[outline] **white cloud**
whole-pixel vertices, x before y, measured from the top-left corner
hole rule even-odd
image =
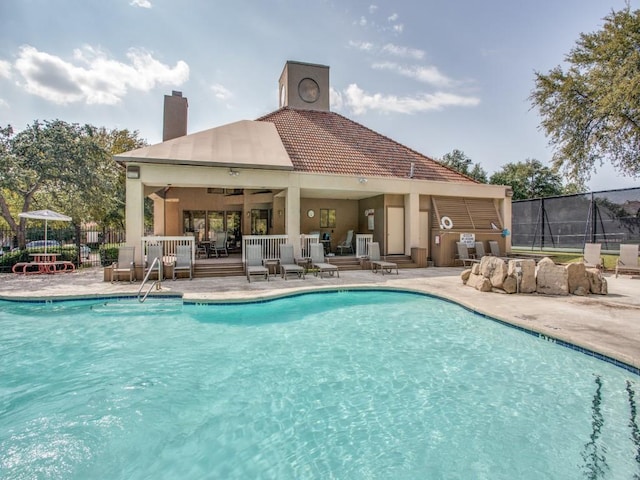
[[[0,98],[0,108],[9,108],[9,104],[4,99]]]
[[[233,96],[232,92],[227,89],[227,88],[220,84],[213,84],[211,87],[212,91],[213,91],[216,98],[224,101],[229,99]]]
[[[11,65],[9,62],[0,60],[0,78],[10,78],[11,74]]]
[[[380,111],[387,113],[399,113],[410,114],[418,112],[433,111],[443,110],[446,107],[471,107],[476,106],[480,103],[480,99],[476,97],[466,96],[443,92],[436,92],[432,94],[421,94],[411,97],[407,96],[403,97],[399,97],[394,95],[370,94],[366,93],[355,84],[351,84],[348,88],[344,90],[344,103],[357,115],[363,114],[370,110]]]
[[[344,104],[342,94],[338,91],[336,90],[332,87],[330,87],[330,105],[332,110],[340,110],[342,109]]]
[[[82,102],[89,104],[106,104],[111,105],[119,103],[130,89],[149,91],[157,85],[179,86],[189,79],[189,67],[184,61],[180,61],[172,68],[156,60],[151,53],[141,49],[130,49],[126,55],[130,63],[124,63],[108,58],[106,53],[88,46],[74,50],[75,64],[27,45],[21,48],[14,67],[23,77],[22,87],[28,92],[59,104]]]
[[[446,87],[451,86],[455,83],[449,78],[440,72],[436,66],[404,66],[391,62],[373,63],[372,68],[380,70],[390,70],[400,75],[414,79],[424,83],[440,87]]]
[[[397,25],[393,25],[393,30],[399,33],[402,33],[404,29],[404,25],[402,24],[395,24]]]
[[[395,56],[408,58],[419,59],[423,59],[425,55],[425,51],[404,46],[400,46],[392,44],[387,44],[382,47],[382,52]]]
[[[366,26],[368,22],[367,23],[367,19],[363,16],[361,16],[358,22],[358,25],[362,26]]]
[[[391,22],[395,22],[399,17],[399,15],[397,13],[393,13],[392,15],[388,17],[388,21]]]
[[[353,41],[349,41],[349,46],[350,46],[359,50],[366,51],[372,51],[374,48],[374,44],[373,44],[369,42]]]
[[[378,7],[377,5],[373,4],[372,3],[369,7],[369,12],[370,14],[374,14],[377,11]]]
[[[131,6],[135,6],[149,9],[152,8],[152,3],[148,0],[132,0],[130,3]]]

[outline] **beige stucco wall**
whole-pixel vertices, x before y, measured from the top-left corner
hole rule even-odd
[[[381,242],[381,250],[385,252],[385,209],[391,206],[403,207],[407,216],[405,223],[405,253],[409,255],[416,242],[419,212],[430,210],[430,196],[498,198],[505,227],[511,229],[511,199],[505,197],[505,186],[478,184],[456,184],[401,178],[368,178],[366,183],[360,183],[356,177],[327,174],[311,174],[280,170],[238,169],[238,176],[231,176],[227,167],[216,167],[168,165],[130,162],[131,165],[140,165],[140,180],[127,179],[127,244],[139,247],[143,229],[143,211],[142,204],[144,193],[169,186],[169,201],[165,201],[163,215],[166,219],[166,235],[181,235],[182,211],[186,209],[213,210],[243,210],[273,205],[274,218],[273,233],[285,233],[294,236],[314,230],[327,231],[332,234],[332,248],[345,237],[348,229],[353,228],[356,233],[373,233],[375,240]],[[206,195],[206,187],[219,188],[239,188],[249,190],[272,190],[275,194],[254,198],[255,203],[248,203],[251,195],[244,195],[241,205],[220,204],[221,199]],[[335,229],[319,229],[319,208],[337,208],[337,224]],[[370,208],[375,209],[375,228],[373,232],[368,231],[364,211]],[[250,219],[243,214],[243,230],[248,232]],[[316,211],[316,216],[310,220],[305,214],[310,207]]]

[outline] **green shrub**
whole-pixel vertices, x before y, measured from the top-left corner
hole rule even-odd
[[[99,253],[100,253],[101,262],[102,266],[108,266],[115,262],[117,262],[118,258],[118,254],[119,246],[110,246],[108,247],[100,247]]]

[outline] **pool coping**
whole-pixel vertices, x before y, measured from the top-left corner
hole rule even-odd
[[[565,338],[561,335],[550,335],[537,329],[523,326],[516,322],[473,306],[462,300],[441,294],[413,288],[392,286],[357,285],[333,286],[329,285],[320,287],[295,287],[286,291],[272,292],[264,292],[258,296],[230,298],[208,298],[197,294],[153,292],[147,298],[156,299],[180,299],[183,305],[207,306],[235,304],[235,305],[270,302],[275,300],[317,293],[329,293],[355,291],[384,291],[414,294],[446,301],[489,320],[520,331],[533,336],[541,340],[550,342],[600,360],[625,370],[640,377],[640,367],[582,344],[572,339]],[[25,303],[50,304],[60,302],[102,300],[131,300],[139,298],[139,294],[121,292],[109,294],[102,293],[88,294],[45,296],[21,297],[0,295],[0,300],[15,303]]]

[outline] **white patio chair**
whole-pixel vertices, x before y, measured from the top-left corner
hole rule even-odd
[[[340,255],[343,255],[344,251],[346,250],[353,254],[354,250],[353,249],[353,235],[354,231],[352,230],[348,230],[347,235],[344,241],[343,241],[337,245],[337,249],[339,250]]]
[[[603,260],[601,256],[601,243],[586,243],[584,247],[583,260],[586,267],[591,268],[596,268],[603,269]]]
[[[640,272],[640,265],[638,260],[639,252],[639,245],[635,244],[621,244],[619,257],[617,260],[615,271],[615,277],[618,278],[619,271],[635,273],[636,272]]]

